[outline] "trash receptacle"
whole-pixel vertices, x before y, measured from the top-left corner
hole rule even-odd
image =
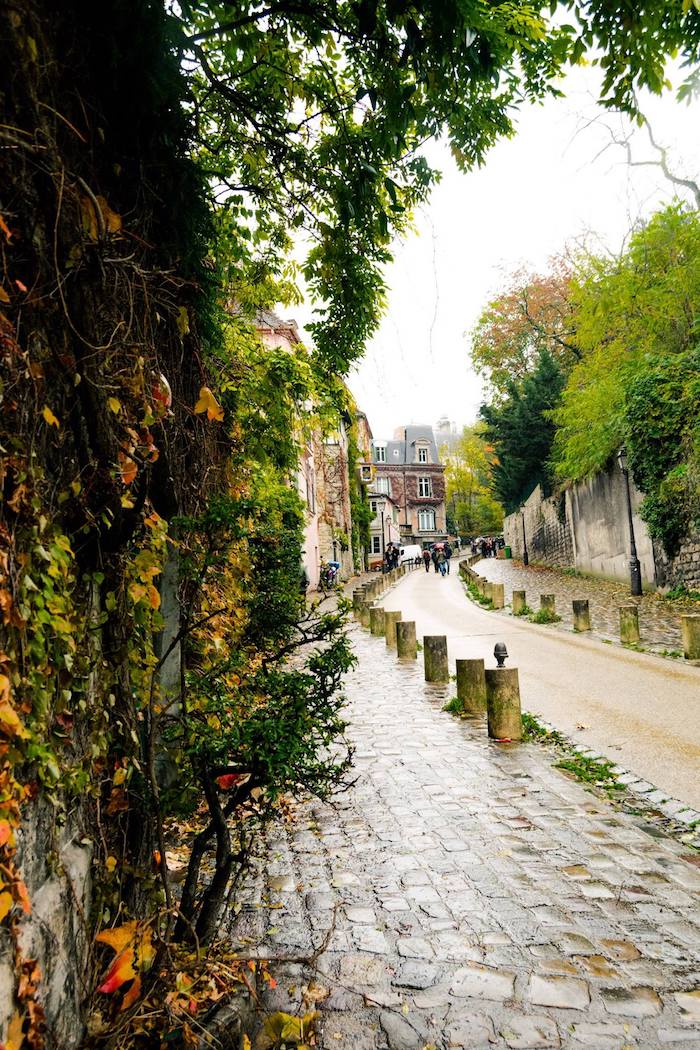
[[[504,551],[504,556],[507,560],[512,558],[512,554],[511,547],[509,546],[505,546]]]

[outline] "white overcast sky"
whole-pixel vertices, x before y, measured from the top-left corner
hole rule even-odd
[[[674,190],[655,167],[628,168],[622,148],[612,146],[595,160],[611,136],[601,122],[583,127],[594,116],[620,129],[620,120],[595,106],[599,73],[591,67],[575,69],[562,83],[566,98],[523,108],[517,119],[517,135],[494,146],[483,168],[466,175],[459,173],[445,144],[432,143],[425,152],[444,175],[427,203],[416,216],[415,231],[395,246],[395,260],[385,273],[389,291],[387,312],[362,361],[350,377],[349,384],[377,439],[390,437],[397,426],[412,422],[433,424],[445,414],[460,427],[475,420],[483,395],[481,383],[470,368],[468,334],[486,303],[503,286],[509,274],[523,265],[534,270],[545,268],[550,257],[584,234],[594,233],[605,246],[618,250],[633,222],[671,200]],[[661,99],[644,99],[642,107],[650,118],[656,138],[671,149],[670,156],[679,174],[700,177],[699,104],[679,105],[670,92]],[[635,159],[644,160],[654,156],[643,129],[636,133]],[[296,308],[295,315],[303,322],[309,314]]]

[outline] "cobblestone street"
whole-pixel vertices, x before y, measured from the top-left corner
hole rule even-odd
[[[617,810],[551,766],[549,753],[536,745],[489,744],[483,723],[459,721],[441,710],[452,690],[425,686],[421,661],[400,665],[381,639],[351,627],[360,666],[348,677],[350,735],[356,746],[354,784],[331,804],[300,804],[293,819],[267,836],[267,861],[249,879],[233,935],[243,954],[290,960],[271,964],[278,986],[264,994],[264,1010],[294,1013],[319,1009],[317,1045],[338,1050],[526,1047],[700,1047],[700,940],[697,855],[639,818]],[[298,961],[322,947],[312,969]]]
[[[680,617],[682,613],[699,611],[698,603],[691,601],[670,601],[653,592],[638,598],[630,597],[628,583],[585,577],[578,577],[547,566],[524,566],[518,562],[487,557],[474,565],[475,571],[490,581],[504,583],[506,600],[509,604],[513,589],[525,589],[528,605],[534,610],[539,609],[540,595],[544,593],[556,594],[556,613],[562,617],[561,628],[572,630],[572,599],[589,599],[592,633],[606,639],[619,640],[619,605],[638,604],[641,646],[653,651],[681,651]]]

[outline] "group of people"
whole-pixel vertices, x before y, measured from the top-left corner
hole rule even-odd
[[[450,560],[454,552],[448,540],[444,543],[438,543],[424,550],[422,556],[426,572],[429,572],[431,561],[433,565],[435,573],[440,573],[443,577],[450,573]]]
[[[479,554],[484,558],[497,556],[497,552],[505,546],[505,542],[502,537],[478,537],[472,540],[471,547],[472,554]]]
[[[388,572],[398,567],[399,566],[401,553],[400,548],[395,544],[389,543],[385,549],[384,558],[384,571]]]

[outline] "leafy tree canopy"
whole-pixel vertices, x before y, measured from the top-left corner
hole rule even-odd
[[[565,380],[560,365],[546,348],[539,352],[536,368],[520,382],[513,380],[506,386],[505,396],[502,402],[481,406],[480,414],[486,425],[485,436],[493,446],[497,459],[493,472],[495,492],[509,514],[513,512],[539,483],[547,490],[551,482],[548,465],[555,427],[550,415],[557,402]]]
[[[580,356],[573,329],[572,268],[568,260],[560,258],[553,260],[550,272],[540,276],[522,270],[513,275],[509,287],[492,300],[483,312],[471,336],[471,358],[476,371],[485,377],[496,399],[504,397],[511,380],[521,380],[537,366],[540,350],[547,349],[566,371]]]
[[[464,168],[480,162],[496,138],[512,133],[512,111],[521,101],[559,93],[555,81],[566,65],[592,51],[604,70],[603,103],[632,110],[637,88],[662,89],[665,57],[676,50],[694,62],[700,42],[700,15],[692,4],[657,5],[650,0],[622,9],[606,0],[552,4],[549,17],[527,0],[486,5],[476,0],[418,0],[410,4],[372,0],[285,0],[255,3],[187,0],[178,6],[173,35],[191,85],[190,111],[196,156],[210,181],[219,210],[220,252],[227,262],[237,295],[239,283],[270,291],[270,282],[279,281],[289,297],[294,294],[295,273],[286,261],[294,234],[308,246],[302,272],[319,307],[312,329],[320,361],[344,371],[376,327],[385,296],[381,269],[390,257],[390,242],[438,177],[419,151],[424,139],[446,132],[458,163]],[[560,18],[561,8],[570,13],[573,25]]]
[[[449,528],[463,537],[500,532],[503,518],[503,508],[493,494],[493,472],[496,461],[492,447],[485,441],[483,424],[465,427],[455,449],[441,451],[441,457],[446,463],[445,473]]]

